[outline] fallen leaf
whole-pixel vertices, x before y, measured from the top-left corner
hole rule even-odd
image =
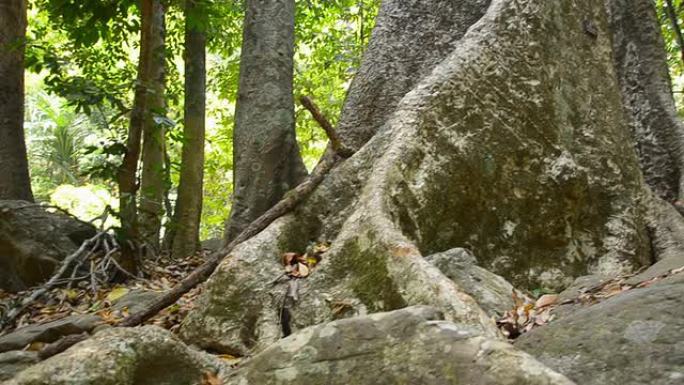
[[[296,260],[294,259],[298,258],[298,254],[296,253],[288,252],[290,253],[284,253],[282,256],[282,264],[285,266],[291,265]]]
[[[220,380],[216,374],[210,372],[206,372],[203,374],[202,385],[222,385],[222,381]]]
[[[534,306],[534,307],[538,309],[552,305],[556,304],[558,300],[559,296],[554,294],[548,294],[541,296],[536,302]]]
[[[106,298],[110,303],[115,301],[119,299],[125,295],[129,292],[129,289],[124,287],[117,287],[110,291]]]
[[[298,276],[301,278],[305,278],[309,276],[310,272],[310,270],[308,266],[302,263],[298,263],[297,266]]]

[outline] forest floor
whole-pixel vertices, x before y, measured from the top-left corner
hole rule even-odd
[[[0,330],[0,336],[29,325],[43,324],[73,316],[98,315],[102,324],[116,325],[130,314],[129,307],[116,304],[128,297],[130,302],[145,306],[136,295],[156,293],[160,295],[171,289],[205,261],[209,252],[205,251],[182,259],[173,259],[163,256],[145,261],[143,268],[145,278],[130,280],[125,284],[117,284],[98,287],[95,291],[86,280],[72,287],[60,287],[50,290],[38,300],[33,302],[15,322],[4,330]],[[512,292],[515,306],[495,321],[502,333],[510,339],[515,339],[524,333],[552,322],[556,317],[556,310],[567,305],[589,306],[634,289],[643,288],[674,274],[684,273],[683,267],[640,283],[628,283],[633,274],[599,282],[588,286],[575,288],[575,295],[527,293]],[[165,309],[145,323],[159,326],[176,333],[181,323],[195,304],[195,300],[202,293],[202,284],[184,295],[173,305]],[[0,292],[0,310],[4,311],[13,308],[31,294],[31,289],[23,292],[15,293]],[[288,266],[301,264],[297,260],[309,266],[304,255],[299,257],[293,253],[287,253],[282,256],[286,274],[296,279],[307,278],[309,267],[305,276],[299,276],[296,267],[294,272]],[[40,342],[34,342],[23,349],[30,351],[40,351],[48,344]],[[316,262],[310,260],[312,269]]]
[[[29,325],[45,323],[76,315],[94,314],[100,317],[105,324],[115,325],[129,315],[128,307],[113,306],[121,299],[136,293],[163,293],[169,290],[204,262],[208,252],[204,251],[182,259],[173,259],[163,256],[145,261],[142,269],[145,278],[130,280],[124,284],[103,285],[94,290],[87,281],[82,281],[72,287],[57,287],[49,291],[31,304],[17,321],[5,330],[0,330],[0,335],[6,334],[12,331]],[[147,322],[173,331],[177,330],[181,322],[192,307],[195,299],[201,293],[202,287],[198,286],[183,296],[176,304],[165,309]],[[14,293],[10,293],[0,290],[0,310],[8,310],[15,307],[33,291],[30,290]],[[44,344],[36,342],[36,346],[28,346],[27,350],[40,350]]]

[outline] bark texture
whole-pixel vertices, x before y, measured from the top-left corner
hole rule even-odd
[[[236,107],[234,138],[234,199],[230,219],[227,223],[225,237],[227,242],[233,239],[251,222],[280,200],[287,191],[297,185],[306,175],[306,170],[299,154],[295,133],[293,83],[294,17],[294,0],[247,0],[246,5],[238,96]]]
[[[382,2],[373,32],[361,66],[350,89],[341,117],[338,130],[347,142],[348,146],[355,150],[365,144],[385,122],[403,96],[415,86],[418,80],[430,73],[434,67],[450,53],[469,27],[483,15],[489,5],[489,0],[446,1],[442,0],[427,2],[420,0],[388,0]]]
[[[645,179],[657,195],[671,202],[684,199],[684,127],[676,114],[664,43],[653,2],[648,0],[608,0],[607,5],[613,40],[613,49],[617,74],[623,93],[623,99]]]
[[[164,196],[166,183],[165,126],[160,119],[166,116],[165,88],[165,7],[160,0],[153,0],[152,27],[150,41],[151,59],[147,95],[148,99],[142,128],[143,135],[142,170],[140,189],[140,202],[139,206],[140,218],[141,240],[156,252],[159,248],[161,222],[164,211]]]
[[[24,134],[24,43],[26,28],[26,4],[24,0],[8,0],[0,2],[0,172],[0,199],[8,199],[33,201],[29,174],[26,148]]]
[[[546,287],[561,288],[587,272],[609,277],[627,272],[651,262],[652,196],[644,183],[624,112],[621,88],[614,68],[612,39],[608,15],[603,3],[572,1],[564,2],[510,1],[494,0],[485,15],[454,45],[451,53],[403,97],[374,137],[333,172],[293,215],[283,217],[254,238],[237,247],[208,282],[196,310],[186,319],[180,333],[187,341],[216,350],[244,354],[263,349],[281,336],[283,321],[280,317],[286,285],[270,285],[282,271],[278,256],[285,251],[303,251],[309,240],[329,240],[333,245],[311,277],[299,282],[298,303],[289,309],[288,327],[295,330],[337,318],[394,309],[416,304],[428,304],[443,310],[447,320],[490,336],[497,335],[490,319],[460,283],[451,280],[423,257],[459,246],[471,250],[482,266],[525,288]],[[377,23],[380,27],[396,14],[386,8]],[[429,3],[416,2],[417,18]],[[349,98],[348,103],[364,104]]]
[[[195,0],[186,0],[185,5],[186,24],[185,41],[185,98],[184,137],[178,194],[176,205],[172,230],[174,234],[171,248],[172,256],[181,257],[194,253],[199,247],[199,230],[202,207],[204,156],[206,81],[206,37],[203,31],[190,18],[199,18],[202,8],[197,5]]]
[[[141,16],[140,49],[134,99],[129,124],[125,154],[118,175],[119,201],[122,232],[125,241],[123,245],[123,261],[128,269],[133,267],[133,252],[131,243],[139,239],[138,214],[136,197],[138,189],[138,165],[140,158],[143,129],[148,103],[148,92],[150,85],[152,58],[151,42],[153,30],[152,23],[154,4],[154,0],[140,0]]]

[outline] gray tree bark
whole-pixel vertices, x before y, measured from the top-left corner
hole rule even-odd
[[[138,182],[138,168],[141,150],[141,143],[145,122],[149,117],[149,101],[152,90],[153,68],[153,44],[155,30],[154,25],[155,12],[159,9],[157,0],[141,0],[140,4],[141,14],[140,49],[134,99],[127,136],[126,152],[118,174],[119,199],[122,234],[124,238],[122,254],[121,258],[123,267],[129,271],[135,271],[136,267],[135,261],[136,251],[133,243],[140,241],[140,232],[137,202]]]
[[[150,74],[146,114],[143,125],[142,173],[140,187],[140,202],[139,206],[140,218],[141,240],[156,252],[159,250],[161,222],[164,211],[164,197],[166,185],[165,138],[165,126],[157,120],[166,115],[165,89],[165,7],[160,0],[155,0],[153,5],[152,28],[152,36],[150,41],[151,57]]]
[[[181,257],[191,254],[197,250],[199,245],[199,230],[202,207],[205,127],[206,72],[205,57],[206,37],[204,32],[197,24],[202,18],[202,7],[194,0],[186,0],[185,5],[186,28],[185,37],[185,100],[184,137],[178,194],[172,227],[173,239],[171,248],[172,256]]]
[[[285,193],[299,183],[308,174],[300,157],[295,132],[293,81],[294,20],[295,0],[248,0],[246,4],[238,95],[236,109],[234,136],[234,199],[230,218],[226,226],[225,239],[229,241],[239,234],[251,222],[265,212],[282,198]]]
[[[0,2],[0,170],[0,199],[8,199],[33,201],[30,180],[24,132],[24,51],[26,27],[26,4],[24,0],[7,0]]]
[[[469,27],[484,14],[490,4],[490,0],[444,1],[427,2],[419,0],[387,0],[382,2],[377,19],[377,23],[373,31],[360,68],[354,79],[342,111],[338,130],[348,146],[357,150],[370,139],[385,122],[403,96],[414,87],[419,80],[430,73],[453,49]]]
[[[653,2],[649,0],[607,0],[607,6],[612,35],[615,66],[622,91],[624,104],[646,181],[657,195],[668,201],[684,200],[684,127],[676,114],[664,43]]]
[[[235,248],[216,270],[194,310],[185,320],[180,335],[189,342],[219,351],[252,355],[280,338],[285,330],[298,330],[337,318],[400,308],[416,304],[429,304],[443,310],[448,320],[495,337],[494,325],[462,283],[450,280],[424,257],[457,247],[470,249],[481,266],[523,288],[547,287],[561,289],[586,273],[614,278],[666,257],[663,248],[677,240],[657,217],[671,219],[644,181],[623,103],[623,92],[615,66],[611,26],[603,2],[574,1],[494,0],[480,19],[471,16],[462,36],[453,33],[413,35],[425,43],[404,42],[412,47],[430,46],[430,40],[455,39],[451,51],[393,103],[378,99],[371,86],[366,93],[351,89],[340,127],[346,127],[343,139],[362,148],[333,171],[293,214],[281,218],[255,237]],[[286,284],[271,284],[284,271],[278,256],[287,251],[303,252],[311,238],[333,244],[308,279],[298,281],[298,300],[288,308],[288,319],[281,318]],[[438,1],[414,1],[406,12],[432,20],[437,16],[423,11],[437,6],[442,16],[459,7],[460,2]],[[358,78],[382,73],[383,45],[379,43],[375,57],[366,56]],[[407,3],[387,1],[377,22],[378,28],[391,24]],[[376,124],[356,117],[350,103],[372,111],[377,102],[389,110],[378,109]],[[386,67],[420,68],[421,55],[414,55],[415,64],[394,61]],[[408,71],[392,81],[403,82],[415,72]],[[452,27],[466,10],[453,11]],[[357,78],[352,87],[367,87]],[[386,43],[387,52],[396,48]]]

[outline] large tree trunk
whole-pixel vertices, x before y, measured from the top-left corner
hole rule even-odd
[[[26,4],[24,0],[8,0],[0,3],[0,139],[0,184],[0,199],[8,199],[33,201],[29,173],[24,133],[24,54],[26,27]]]
[[[199,245],[199,228],[202,208],[204,153],[205,123],[206,76],[205,55],[206,37],[204,31],[198,27],[198,21],[202,20],[203,8],[197,5],[196,0],[186,0],[185,7],[186,26],[185,39],[185,99],[184,138],[178,195],[172,228],[174,234],[171,249],[173,256],[182,257],[190,254],[196,251]]]
[[[153,14],[151,18],[152,28],[150,40],[151,58],[147,107],[145,112],[146,116],[143,122],[143,137],[142,170],[140,189],[140,205],[139,203],[141,240],[156,253],[159,249],[161,222],[164,211],[164,196],[166,188],[165,133],[165,125],[159,120],[166,115],[165,93],[165,9],[160,0],[155,0],[153,6]]]
[[[294,214],[281,218],[257,236],[237,247],[210,278],[195,310],[186,319],[181,329],[182,338],[204,347],[236,354],[252,354],[278,339],[286,329],[296,330],[333,319],[427,303],[443,310],[448,319],[485,335],[496,336],[494,325],[461,282],[450,280],[424,257],[460,246],[470,249],[483,267],[502,275],[521,288],[562,288],[586,273],[610,277],[637,269],[667,255],[666,250],[678,242],[668,221],[681,222],[669,206],[653,195],[644,181],[630,131],[631,115],[625,113],[623,101],[632,90],[623,88],[616,68],[610,19],[602,2],[509,1],[493,0],[483,16],[448,1],[384,1],[370,47],[378,52],[367,56],[349,95],[341,123],[346,141],[362,148],[335,170]],[[288,307],[289,317],[281,318],[286,285],[270,283],[283,272],[278,257],[286,251],[302,252],[310,240],[331,241],[333,245],[309,278],[299,281],[298,302]],[[384,52],[398,52],[392,42],[418,47],[441,42],[450,46],[442,58],[434,57],[433,69],[407,71],[390,79],[402,85],[402,96],[388,104],[358,79],[381,77],[400,66],[419,69],[423,56],[383,63]],[[433,22],[439,14],[440,24],[452,28],[439,34],[411,33],[412,28],[395,28],[395,33],[385,33],[398,16],[403,16],[416,25]],[[380,107],[372,119],[355,117],[354,112],[373,111],[376,104]]]
[[[385,122],[404,95],[413,88],[418,80],[425,76],[454,49],[459,39],[470,25],[482,16],[489,5],[490,0],[446,1],[427,2],[420,0],[408,0],[406,1],[383,1],[377,17],[378,23],[373,30],[371,39],[360,68],[349,91],[342,113],[338,129],[351,148],[357,149],[367,142]]]
[[[293,82],[294,20],[295,0],[247,0],[246,5],[238,95],[236,109],[234,136],[234,200],[225,235],[226,241],[232,240],[254,220],[280,200],[287,191],[297,185],[306,175],[306,170],[300,156],[295,133]]]
[[[623,93],[623,101],[629,116],[630,126],[646,181],[658,196],[671,202],[684,199],[684,127],[676,114],[664,43],[653,2],[649,0],[609,0],[607,8],[609,12],[617,74]]]

